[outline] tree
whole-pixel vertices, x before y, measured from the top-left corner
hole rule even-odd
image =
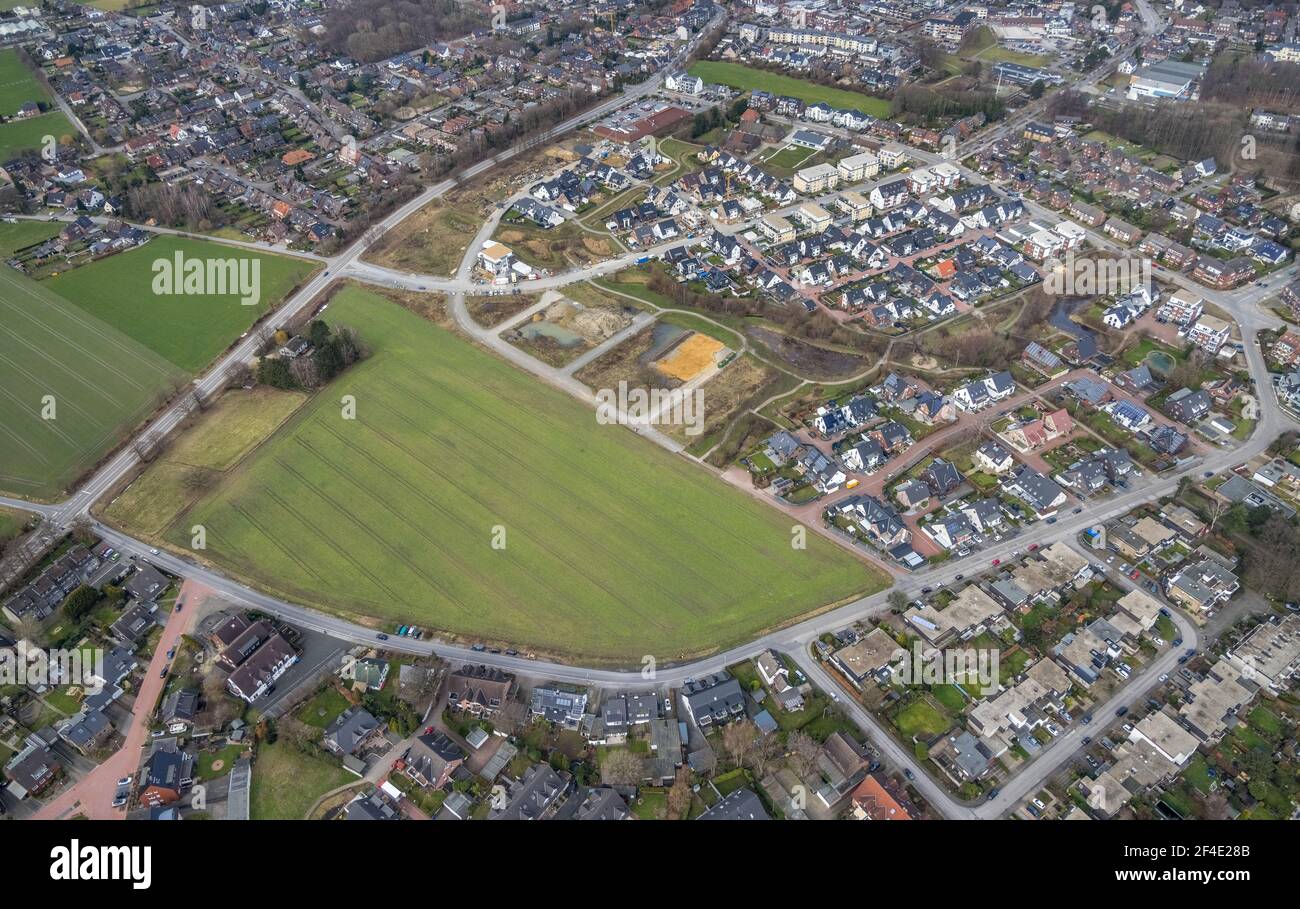
[[[685,766],[678,768],[673,784],[667,795],[667,807],[668,815],[674,819],[685,819],[690,807],[693,795],[690,784],[690,770]]]
[[[788,759],[791,768],[800,779],[807,777],[812,771],[815,766],[821,750],[817,742],[810,736],[800,730],[795,730],[789,737],[787,741]]]
[[[890,592],[887,597],[887,603],[890,608],[896,612],[900,612],[907,608],[909,602],[906,594],[899,590],[895,589]]]
[[[752,750],[754,749],[758,735],[758,731],[753,722],[747,719],[736,722],[724,727],[722,737],[723,748],[728,755],[732,766],[737,767],[745,766]]]
[[[601,780],[608,785],[619,786],[629,786],[639,784],[644,779],[644,762],[641,757],[627,749],[618,749],[606,756],[600,767]]]
[[[528,712],[520,701],[513,700],[508,700],[501,706],[493,717],[493,727],[509,735],[516,735],[527,729],[529,718]]]
[[[83,584],[73,590],[64,601],[63,608],[66,614],[73,620],[78,620],[89,614],[99,600],[99,592],[93,587]]]

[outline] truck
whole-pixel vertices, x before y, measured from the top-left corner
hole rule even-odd
[[[642,256],[635,260],[635,264],[639,265],[648,263],[650,260],[650,256]]]

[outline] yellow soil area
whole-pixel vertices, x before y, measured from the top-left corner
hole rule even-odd
[[[725,346],[719,341],[702,333],[695,333],[675,347],[668,356],[656,364],[658,369],[666,375],[684,381],[689,381],[715,362],[715,354]]]

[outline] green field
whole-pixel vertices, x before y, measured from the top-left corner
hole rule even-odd
[[[170,445],[145,473],[134,481],[105,508],[104,515],[109,521],[133,528],[149,536],[160,534],[187,508],[218,483],[223,473],[233,468],[243,457],[287,419],[305,401],[305,395],[295,392],[258,387],[250,391],[239,389],[226,392],[205,414],[201,422]]]
[[[96,461],[185,378],[179,370],[111,326],[93,317],[12,269],[0,265],[0,489],[25,498],[54,498]],[[54,419],[42,419],[45,396],[53,398]]]
[[[357,782],[357,778],[332,761],[307,753],[291,743],[282,740],[271,744],[263,744],[258,750],[253,768],[250,796],[250,817],[255,820],[302,820],[317,799],[325,793],[341,786]]]
[[[374,353],[317,396],[167,531],[168,542],[187,547],[192,524],[207,530],[206,558],[274,593],[349,615],[408,622],[560,653],[623,661],[706,653],[853,595],[882,588],[884,577],[812,532],[804,550],[792,548],[791,520],[620,427],[599,426],[591,410],[411,313],[365,290],[349,287],[336,296],[327,313],[333,322],[354,326]],[[342,395],[355,396],[356,421],[341,419]],[[504,548],[493,548],[494,533],[504,532]]]
[[[693,64],[687,72],[708,82],[724,84],[742,90],[758,89],[778,95],[794,97],[810,104],[824,102],[834,108],[853,109],[878,117],[888,117],[891,103],[887,100],[848,90],[825,86],[784,75],[757,69],[734,63],[715,61],[701,61]]]
[[[64,226],[61,222],[23,220],[16,223],[0,223],[0,256],[7,257],[19,250],[42,242],[58,234]]]
[[[8,117],[14,115],[22,104],[30,101],[39,103],[51,101],[49,94],[19,58],[17,51],[12,49],[0,50],[0,116]]]
[[[124,253],[103,258],[49,278],[45,283],[54,291],[122,331],[187,372],[198,373],[239,337],[262,314],[277,305],[316,268],[306,260],[258,252],[212,242],[160,235],[142,246]],[[155,295],[153,262],[172,259],[178,250],[187,258],[247,258],[260,260],[260,299],[256,305],[243,305],[238,294]]]
[[[35,117],[0,124],[0,163],[16,157],[25,152],[40,151],[47,135],[52,135],[61,143],[66,139],[74,138],[77,134],[73,126],[61,112],[55,111]]]

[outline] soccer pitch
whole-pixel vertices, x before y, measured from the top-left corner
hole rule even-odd
[[[346,615],[417,625],[574,656],[638,663],[645,654],[661,660],[709,652],[738,643],[798,616],[885,586],[882,574],[810,531],[803,550],[793,546],[792,522],[695,466],[618,427],[597,425],[593,411],[448,332],[366,290],[348,287],[335,296],[324,317],[354,327],[374,353],[322,391],[165,532],[168,542],[186,549],[196,524],[206,529],[205,559],[278,595]],[[355,398],[355,419],[345,419],[342,400]]]
[[[239,337],[263,313],[277,305],[317,267],[307,260],[254,251],[213,242],[162,235],[135,249],[91,262],[48,279],[45,283],[57,293],[114,326],[188,373],[198,373]],[[260,287],[257,305],[244,305],[237,293],[160,295],[154,293],[154,261],[172,262],[178,252],[186,259],[259,259]]]
[[[0,265],[0,489],[17,496],[39,499],[56,498],[177,386],[186,380],[181,371],[102,321],[95,319],[34,281]]]

